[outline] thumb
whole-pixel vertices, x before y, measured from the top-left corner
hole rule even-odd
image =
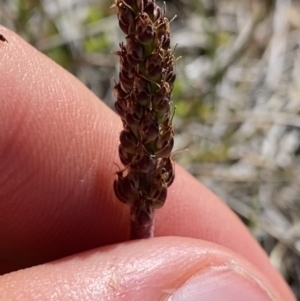
[[[292,295],[280,297],[271,284],[273,279],[267,279],[252,265],[235,253],[217,245],[196,239],[177,237],[160,237],[147,240],[134,241],[103,247],[50,263],[7,274],[0,278],[0,300],[36,300],[37,298],[45,300],[113,300],[146,301],[161,300],[176,301],[180,300],[191,301],[210,301],[214,300],[223,301],[231,300],[256,301],[293,301]]]

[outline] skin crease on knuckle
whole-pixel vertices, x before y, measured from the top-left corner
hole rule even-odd
[[[9,48],[5,52],[0,46],[0,78],[5,78],[6,88],[0,85],[0,93],[4,106],[0,113],[0,118],[3,125],[0,129],[0,155],[7,153],[4,161],[0,156],[0,171],[10,166],[12,177],[0,178],[0,223],[0,236],[2,244],[0,248],[0,267],[4,267],[2,272],[18,269],[49,261],[92,248],[124,241],[128,234],[128,213],[121,204],[114,199],[112,188],[115,167],[113,162],[117,162],[117,148],[120,125],[119,119],[113,114],[74,78],[48,60],[13,34],[4,29],[4,33],[9,42]],[[221,202],[177,166],[174,186],[170,191],[170,195],[165,207],[157,215],[157,225],[156,236],[171,235],[188,236],[210,240],[227,247],[241,254],[261,269],[264,274],[274,280],[274,284],[283,296],[289,296],[289,300],[294,300],[286,286],[267,261],[266,257],[245,229]],[[1,187],[6,187],[7,191],[3,202],[4,191]],[[231,235],[227,235],[224,231],[232,231]],[[29,194],[30,199],[23,198]],[[213,222],[212,215],[218,223]],[[173,206],[176,200],[178,207]]]

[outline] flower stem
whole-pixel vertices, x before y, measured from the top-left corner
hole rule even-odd
[[[154,210],[147,212],[138,208],[131,206],[131,217],[130,234],[130,238],[131,240],[138,239],[142,239],[149,238],[153,237],[154,227]]]

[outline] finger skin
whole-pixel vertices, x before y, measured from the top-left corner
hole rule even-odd
[[[150,240],[139,240],[100,248],[54,262],[5,275],[0,278],[0,300],[20,300],[24,301],[35,300],[51,301],[62,300],[66,301],[77,300],[141,301],[165,300],[175,291],[193,276],[207,271],[212,268],[226,270],[230,273],[237,273],[247,282],[251,282],[258,294],[266,296],[266,300],[275,301],[283,301],[262,274],[253,266],[237,255],[223,248],[204,241],[189,238],[171,237],[161,237]],[[288,301],[293,299],[283,299]]]
[[[10,43],[0,46],[0,77],[3,83],[0,87],[1,103],[0,118],[1,122],[0,133],[0,258],[2,273],[45,262],[92,248],[128,240],[128,208],[116,200],[112,189],[112,185],[117,169],[114,163],[119,164],[117,153],[118,135],[121,129],[120,119],[75,78],[9,31],[0,26],[0,31]],[[166,204],[163,208],[157,211],[155,236],[171,235],[198,238],[222,245],[242,255],[260,269],[274,284],[283,296],[288,296],[292,300],[291,292],[280,276],[269,263],[268,258],[236,216],[231,212],[225,204],[182,169],[176,165],[176,179],[170,190]]]

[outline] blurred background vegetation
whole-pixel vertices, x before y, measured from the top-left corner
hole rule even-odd
[[[300,2],[296,0],[174,0],[167,1],[167,17],[178,16],[172,23],[172,39],[176,57],[181,56],[177,64],[177,79],[172,97],[176,106],[176,150],[186,150],[175,155],[177,161],[224,200],[240,217],[268,254],[273,264],[277,267],[300,300],[300,88]],[[117,24],[115,10],[110,8],[112,0],[0,0],[0,23],[16,32],[26,40],[77,77],[109,106],[113,108],[114,98],[112,91],[114,84],[113,79],[118,77],[118,59],[112,52],[124,38]]]

